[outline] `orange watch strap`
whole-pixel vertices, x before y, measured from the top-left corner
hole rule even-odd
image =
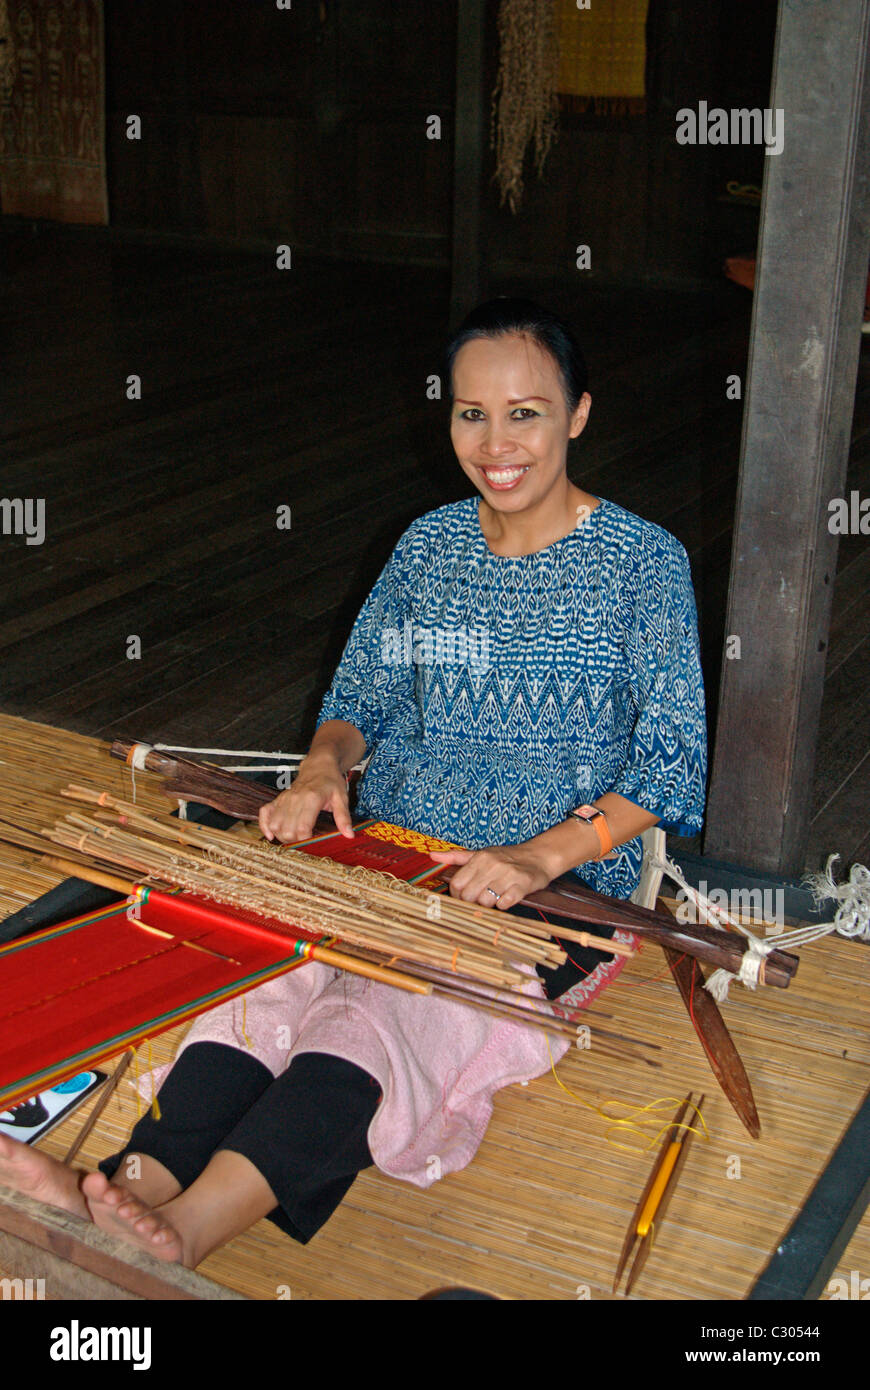
[[[585,805],[576,809],[571,813],[573,817],[590,826],[594,829],[600,844],[600,853],[596,858],[601,859],[613,849],[613,840],[606,819],[606,815],[600,808]],[[578,813],[584,811],[596,812],[588,818]]]

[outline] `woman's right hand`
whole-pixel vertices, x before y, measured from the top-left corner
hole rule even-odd
[[[267,840],[277,840],[287,843],[310,838],[318,815],[323,811],[331,812],[340,833],[349,839],[354,837],[349,807],[347,781],[333,753],[311,753],[302,763],[292,785],[259,811],[259,826]]]

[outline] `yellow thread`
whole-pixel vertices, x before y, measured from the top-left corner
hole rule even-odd
[[[729,180],[726,185],[726,190],[731,197],[738,198],[742,198],[752,202],[760,201],[761,195],[761,191],[759,187],[751,184],[742,184],[736,180]]]
[[[141,1118],[141,1097],[139,1089],[139,1065],[138,1044],[134,1049],[134,1087],[136,1095],[137,1113],[137,1120]]]
[[[591,1103],[567,1087],[557,1074],[548,1037],[546,1039],[553,1075],[560,1088],[577,1102],[597,1115],[609,1125],[605,1133],[606,1142],[627,1152],[645,1152],[655,1147],[665,1133],[672,1129],[676,1132],[702,1134],[696,1126],[685,1121],[674,1127],[671,1119],[661,1126],[659,1112],[666,1109],[672,1112],[675,1106],[680,1105],[685,1097],[665,1097],[654,1100],[645,1105],[633,1105],[617,1098],[607,1099],[599,1106]],[[642,1143],[620,1143],[611,1136],[614,1130],[638,1136]],[[702,1136],[709,1141],[709,1134],[705,1120],[697,1106],[691,1104],[704,1131]],[[605,1106],[621,1106],[629,1113],[621,1118],[606,1111]],[[649,1140],[640,1126],[659,1125],[655,1134]],[[645,1121],[637,1117],[649,1114],[649,1119]]]
[[[242,1018],[241,1029],[243,1038],[249,1050],[253,1050],[251,1042],[246,1031],[246,995],[242,995]]]
[[[152,1096],[151,1109],[154,1120],[158,1122],[161,1118],[161,1113],[157,1095],[156,1082],[154,1076],[153,1056],[150,1036],[147,1040],[148,1048],[148,1053],[149,1069],[152,1092]]]

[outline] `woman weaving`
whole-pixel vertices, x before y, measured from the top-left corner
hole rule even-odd
[[[501,299],[482,306],[467,318],[448,349],[452,444],[476,495],[423,516],[404,533],[357,620],[321,711],[315,739],[292,787],[262,810],[261,827],[267,838],[288,842],[309,837],[318,813],[329,810],[342,834],[352,835],[346,773],[369,754],[358,797],[361,812],[465,847],[432,856],[457,867],[449,891],[467,901],[508,909],[570,868],[595,889],[628,898],[639,880],[642,832],[657,823],[684,835],[701,827],[705,780],[705,727],[694,601],[685,550],[670,534],[569,482],[567,444],[585,429],[590,407],[584,360],[567,325],[529,301]],[[195,1022],[160,1090],[161,1119],[140,1119],[126,1150],[91,1174],[71,1173],[44,1155],[0,1139],[0,1179],[87,1217],[158,1255],[192,1265],[266,1215],[303,1243],[327,1220],[361,1169],[374,1162],[385,1172],[422,1186],[470,1162],[486,1129],[496,1089],[546,1072],[552,1056],[542,1032],[433,997],[422,999],[312,963],[246,995],[244,1031],[240,1000],[220,1007]],[[618,971],[615,961],[599,952],[574,952],[574,962],[546,975],[546,995],[582,1003]],[[392,637],[411,623],[417,660],[398,660]]]

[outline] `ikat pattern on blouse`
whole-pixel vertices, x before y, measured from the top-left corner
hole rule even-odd
[[[671,534],[604,499],[569,536],[530,556],[512,558],[493,555],[480,529],[477,496],[426,514],[406,530],[359,614],[318,719],[344,719],[362,731],[371,757],[360,786],[359,805],[364,813],[475,849],[523,842],[559,823],[577,805],[614,790],[660,817],[664,830],[693,835],[702,826],[706,775],[706,724],[694,597],[686,551]],[[620,847],[616,859],[578,866],[577,874],[595,889],[623,898],[631,895],[639,876],[642,851],[640,838]]]

